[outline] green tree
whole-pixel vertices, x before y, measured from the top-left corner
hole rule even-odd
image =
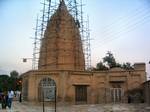
[[[9,82],[9,76],[7,75],[0,75],[0,90],[3,91],[8,91],[9,88],[11,84]]]
[[[133,65],[132,67],[131,63],[127,62],[126,63],[122,63],[124,64],[120,67],[126,70],[132,70],[133,69]]]
[[[105,64],[110,68],[117,67],[121,67],[121,64],[117,63],[113,55],[109,50],[106,54],[106,55],[103,59],[103,63],[107,63]]]
[[[107,68],[103,63],[104,62],[99,61],[101,62],[97,63],[96,68],[96,70],[108,70],[108,66]]]
[[[133,69],[133,65],[132,67],[131,63],[127,62],[122,64],[116,62],[116,60],[112,53],[109,51],[105,54],[107,55],[103,58],[103,61],[101,61],[98,63],[97,64],[95,69],[93,66],[92,70],[107,70],[115,67],[119,67],[124,69],[127,70],[132,70]]]
[[[102,63],[100,60],[99,64],[98,62],[95,69],[92,70],[107,70],[115,67],[119,67],[127,70],[132,69],[133,69],[133,68],[129,62],[123,64],[123,65],[119,63],[117,63],[115,58],[113,54],[109,51],[105,54],[107,55],[104,57]]]
[[[14,71],[10,72],[10,76],[6,75],[2,75],[4,74],[0,75],[0,90],[3,91],[8,91],[9,89],[16,90],[21,90],[22,83],[22,79],[20,78],[19,77],[19,73],[17,71],[13,70]]]
[[[17,79],[19,77],[19,73],[15,70],[14,70],[10,72],[10,77],[13,78]]]
[[[21,87],[18,87],[19,73],[15,70],[14,70],[10,72],[10,81],[11,85],[10,88],[14,90],[17,90]]]

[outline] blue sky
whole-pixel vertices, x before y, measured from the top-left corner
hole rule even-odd
[[[147,61],[150,61],[150,44],[149,46],[150,38],[150,1],[148,0],[83,0],[83,3],[87,5],[84,6],[84,14],[89,15],[91,35],[92,63],[93,66],[102,59],[105,55],[107,51],[111,51],[114,55],[117,61],[121,63],[126,62],[131,62],[132,64],[136,62],[143,62],[147,63],[147,71],[150,75],[150,66]],[[22,63],[22,58],[26,57],[31,58],[32,57],[33,41],[30,37],[34,36],[34,32],[33,28],[35,27],[37,13],[39,13],[42,6],[40,3],[43,0],[1,0],[0,3],[0,36],[0,73],[8,73],[12,70],[16,70],[22,73],[28,70],[32,67],[30,59],[27,63]]]

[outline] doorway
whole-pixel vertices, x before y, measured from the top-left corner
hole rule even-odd
[[[50,78],[44,78],[40,81],[39,86],[39,90],[38,95],[39,93],[38,98],[39,96],[39,101],[44,101],[42,100],[47,101],[54,101],[55,99],[56,92],[55,94],[56,88],[56,84],[54,80]]]
[[[85,85],[76,85],[75,88],[75,98],[76,104],[86,104],[87,102],[87,86]]]
[[[112,88],[110,89],[111,97],[112,102],[117,103],[121,102],[122,101],[123,89],[121,88]]]

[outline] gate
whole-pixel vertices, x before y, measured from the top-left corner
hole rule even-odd
[[[117,103],[117,102],[121,102],[122,100],[123,93],[123,89],[121,88],[111,88],[110,90],[112,102]]]
[[[39,100],[41,101],[45,100],[43,101],[55,101],[55,93],[56,85],[55,81],[49,78],[45,78],[41,80],[39,84],[39,93],[38,97],[39,95]]]

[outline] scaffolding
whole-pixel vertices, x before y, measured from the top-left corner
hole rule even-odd
[[[70,14],[72,15],[75,20],[75,22],[78,27],[79,28],[82,42],[85,61],[85,67],[86,70],[90,70],[91,66],[91,56],[90,39],[89,21],[89,18],[84,16],[83,13],[83,5],[82,0],[78,0],[81,2],[77,2],[77,0],[66,0],[65,2]],[[43,7],[41,12],[43,12],[37,17],[36,24],[34,38],[33,58],[32,61],[32,69],[38,69],[39,54],[40,54],[41,41],[44,37],[44,33],[46,29],[48,21],[49,21],[50,17],[54,14],[57,9],[59,5],[60,0],[42,0],[43,2],[41,3]],[[85,18],[86,18],[86,22],[85,19]],[[45,51],[46,53],[46,48]],[[46,59],[45,60],[46,62]]]

